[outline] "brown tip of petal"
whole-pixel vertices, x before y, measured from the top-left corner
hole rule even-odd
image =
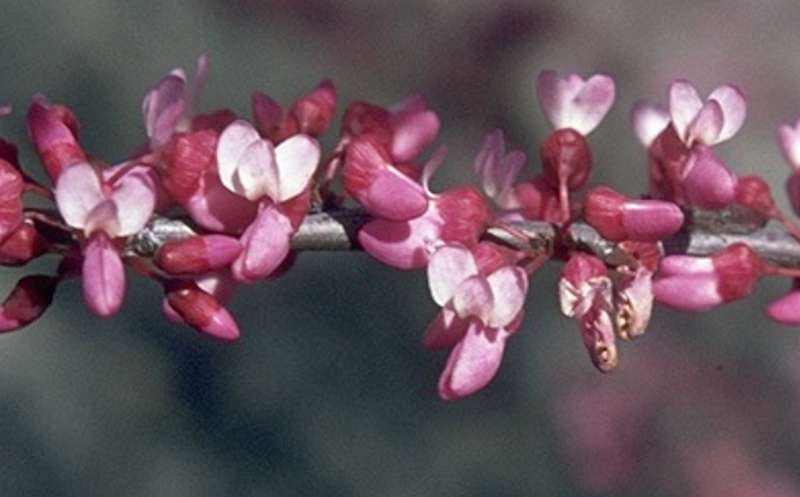
[[[598,370],[604,373],[607,373],[612,371],[617,368],[619,361],[617,345],[613,344],[601,344],[589,352],[593,363]]]

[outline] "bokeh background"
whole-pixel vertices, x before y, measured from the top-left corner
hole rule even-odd
[[[77,281],[62,286],[49,313],[29,328],[0,339],[0,495],[17,496],[482,496],[800,496],[800,330],[772,325],[762,316],[763,305],[786,290],[786,281],[762,282],[755,297],[702,315],[685,315],[658,308],[647,336],[623,348],[619,371],[605,377],[592,369],[573,323],[559,316],[556,303],[557,266],[534,275],[524,328],[512,340],[498,378],[483,393],[453,404],[438,400],[435,385],[446,356],[421,349],[418,338],[435,312],[423,274],[391,271],[361,254],[304,254],[285,277],[241,290],[230,306],[244,331],[238,344],[216,344],[161,317],[159,288],[132,275],[125,308],[114,319],[97,320],[83,307]],[[83,144],[97,157],[118,161],[144,141],[139,102],[147,89],[173,66],[192,67],[198,54],[210,53],[211,77],[199,105],[202,111],[227,106],[247,116],[250,91],[259,89],[286,103],[327,76],[337,83],[341,104],[356,99],[389,105],[414,92],[426,95],[441,118],[450,156],[437,187],[469,182],[471,160],[486,132],[502,126],[512,144],[534,156],[548,129],[534,96],[534,78],[541,69],[611,73],[618,85],[618,100],[602,126],[591,137],[596,163],[594,183],[609,183],[633,195],[645,186],[644,153],[630,131],[628,111],[638,97],[664,101],[669,80],[686,76],[705,92],[724,82],[737,82],[749,97],[749,118],[739,136],[719,150],[737,172],[763,174],[779,192],[787,172],[774,141],[774,128],[800,114],[800,4],[792,0],[699,2],[409,0],[404,2],[353,0],[43,1],[5,2],[0,33],[0,101],[14,103],[16,112],[0,124],[3,135],[20,143],[27,171],[39,168],[25,142],[24,111],[34,91],[71,105],[81,119]],[[47,258],[26,269],[3,269],[0,287],[7,292],[19,275],[53,269]]]

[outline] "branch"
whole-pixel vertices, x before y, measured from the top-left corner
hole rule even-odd
[[[687,213],[687,223],[679,234],[663,242],[666,253],[707,256],[732,243],[745,242],[767,261],[782,267],[800,268],[800,243],[780,226],[767,225],[748,211],[732,209],[719,212],[691,211]],[[309,213],[292,240],[293,249],[299,251],[335,251],[358,250],[357,230],[371,218],[360,208],[351,208]],[[537,221],[509,223],[513,228],[529,237],[528,248],[540,253],[554,253],[564,248],[579,248],[593,253],[611,265],[619,265],[628,258],[615,243],[602,238],[592,227],[582,222],[577,222],[568,227],[564,237],[560,239],[557,227],[549,223]],[[187,220],[158,217],[153,219],[143,230],[129,240],[126,254],[150,257],[166,242],[191,237],[199,232]],[[487,238],[515,247],[520,247],[520,240],[502,228],[495,227],[488,229]]]

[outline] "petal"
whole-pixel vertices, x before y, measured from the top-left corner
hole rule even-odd
[[[273,99],[269,96],[261,92],[257,91],[252,94],[251,101],[252,112],[256,125],[260,132],[266,136],[273,128],[279,126],[283,118],[283,111],[280,105]]]
[[[488,319],[494,305],[492,290],[485,277],[474,275],[461,282],[456,289],[452,299],[452,305],[459,318],[477,317],[480,321],[485,323]]]
[[[420,183],[421,183],[427,197],[432,197],[433,195],[430,189],[430,185],[429,184],[431,179],[443,164],[448,151],[446,146],[442,145],[437,148],[430,158],[425,164],[422,170],[421,179]]]
[[[59,211],[67,224],[75,228],[83,228],[89,213],[96,205],[105,200],[99,176],[88,162],[81,162],[68,167],[61,174],[56,182],[55,197]]]
[[[743,125],[747,114],[745,97],[739,88],[733,85],[725,85],[715,89],[709,96],[708,99],[719,103],[724,117],[723,126],[714,144],[720,143],[729,139],[735,135]]]
[[[562,77],[556,71],[546,70],[538,74],[536,86],[538,100],[543,112],[555,130],[570,127],[568,122],[571,102],[584,85],[584,79],[574,74],[569,74]]]
[[[180,69],[175,69],[168,75],[158,82],[156,86],[148,92],[143,101],[142,108],[146,131],[151,143],[151,148],[157,148],[165,144],[170,138],[178,122],[186,109],[185,92],[186,80],[185,73]]]
[[[235,175],[238,168],[240,159],[250,145],[262,139],[256,130],[249,122],[242,120],[237,120],[232,123],[220,134],[217,145],[216,154],[219,176],[223,185],[231,191],[242,194],[236,188]]]
[[[671,83],[669,90],[669,104],[672,123],[678,135],[682,141],[686,142],[687,132],[687,128],[691,122],[695,119],[703,106],[702,100],[694,87],[686,80],[680,79]]]
[[[428,262],[430,251],[435,245],[440,243],[441,228],[443,221],[434,209],[429,209],[424,215],[409,221],[394,221],[379,219],[369,222],[359,230],[358,237],[359,243],[369,255],[390,266],[402,269],[420,269],[425,267]]]
[[[613,104],[615,97],[615,86],[613,80],[605,75],[594,75],[588,80],[572,102],[572,108],[568,118],[569,126],[585,136],[592,132],[601,122]]]
[[[635,134],[645,148],[649,148],[652,143],[655,139],[670,123],[670,116],[668,111],[662,106],[641,100],[636,102],[632,110],[631,117]]]
[[[706,311],[724,302],[718,290],[717,280],[714,275],[698,275],[696,276],[675,276],[660,278],[653,283],[653,295],[658,302],[678,310],[689,311]]]
[[[505,327],[515,319],[522,309],[527,295],[528,287],[528,280],[527,273],[521,268],[514,266],[504,266],[491,274],[486,278],[493,294],[494,304],[487,324],[492,327]]]
[[[392,119],[392,124],[394,131],[391,146],[391,155],[397,162],[406,162],[414,160],[421,152],[427,146],[435,139],[440,127],[439,117],[432,111],[419,112],[404,113]]]
[[[258,211],[258,204],[250,201],[229,190],[223,186],[216,174],[210,173],[204,176],[200,184],[200,190],[189,198],[184,205],[192,220],[205,229],[210,231],[234,234],[239,234],[252,222]]]
[[[90,240],[84,249],[84,258],[82,268],[82,281],[83,295],[87,305],[92,312],[101,317],[107,317],[116,313],[122,305],[125,293],[125,274],[122,262],[116,249],[104,232],[98,232]]]
[[[473,319],[465,336],[452,351],[439,381],[439,396],[445,400],[456,400],[476,392],[488,384],[495,376],[501,363],[508,334],[507,330],[487,328]]]
[[[794,169],[800,168],[800,120],[794,127],[787,125],[781,125],[778,129],[777,133],[778,141],[782,152],[787,163]]]
[[[677,205],[670,202],[655,200],[633,200],[623,203],[623,226],[628,238],[633,241],[646,242],[656,242],[670,237],[679,231],[683,225],[684,219],[683,213]]]
[[[718,102],[710,100],[703,105],[695,118],[687,127],[685,143],[689,146],[697,142],[707,145],[713,145],[716,141],[719,135],[723,125],[723,117],[722,110]]]
[[[733,172],[729,170],[723,161],[716,156],[710,148],[704,147],[695,147],[688,158],[683,174],[682,184],[688,201],[692,204],[703,209],[716,210],[726,207],[734,201],[736,190],[737,178]]]
[[[440,349],[453,347],[463,338],[467,331],[471,320],[459,318],[455,311],[444,306],[427,328],[422,339],[423,346],[429,349]]]
[[[684,275],[688,276],[705,274],[710,275],[715,272],[713,261],[710,257],[698,257],[682,255],[672,255],[666,257],[661,260],[658,273],[660,277]]]
[[[280,212],[274,204],[263,207],[258,216],[246,230],[241,239],[243,250],[231,267],[233,275],[237,280],[245,282],[253,282],[267,277],[279,267],[289,253],[290,245],[290,238],[293,231],[290,220]]]
[[[451,300],[460,284],[468,278],[478,274],[476,262],[470,251],[460,246],[449,245],[437,249],[430,258],[427,269],[428,282],[432,297],[439,306],[443,306]]]
[[[422,186],[392,167],[381,169],[376,173],[367,191],[365,206],[373,215],[390,220],[401,221],[415,218],[423,214],[428,206],[428,198]]]
[[[151,175],[145,170],[133,170],[120,178],[113,187],[111,199],[115,204],[119,214],[119,229],[115,236],[127,236],[135,234],[146,225],[156,205],[157,187]]]
[[[774,320],[782,324],[791,325],[800,325],[800,291],[795,290],[775,301],[770,304],[767,309],[767,315]]]
[[[270,142],[260,139],[249,144],[239,158],[234,179],[235,191],[250,200],[255,201],[267,196],[273,197],[277,195],[279,181],[274,148]]]
[[[108,236],[113,238],[117,236],[120,229],[119,212],[113,201],[106,200],[96,205],[87,216],[84,228],[84,232],[87,237],[96,231],[104,231]]]
[[[314,174],[320,159],[320,147],[317,141],[309,136],[300,134],[292,136],[281,143],[275,150],[279,186],[276,193],[276,197],[271,197],[273,201],[279,203],[296,196],[305,190]]]

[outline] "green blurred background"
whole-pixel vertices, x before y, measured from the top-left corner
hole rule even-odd
[[[757,296],[703,315],[684,315],[657,308],[650,332],[637,343],[623,346],[619,371],[604,377],[592,369],[573,323],[559,316],[556,304],[557,266],[534,275],[524,328],[511,340],[500,374],[485,392],[456,403],[441,402],[435,386],[446,355],[423,350],[418,339],[436,311],[423,274],[392,271],[360,254],[303,254],[285,277],[241,290],[230,305],[244,333],[236,344],[219,344],[166,321],[160,314],[160,289],[132,274],[125,308],[114,319],[97,320],[82,305],[78,281],[63,285],[51,310],[35,324],[0,341],[0,495],[96,496],[547,496],[800,496],[800,349],[796,330],[772,325],[762,316],[763,305],[786,290],[786,281],[761,283]],[[211,55],[210,78],[198,107],[204,111],[226,106],[249,117],[249,93],[257,88],[286,103],[328,76],[337,84],[341,104],[357,99],[388,105],[416,92],[427,96],[444,123],[440,140],[451,152],[436,187],[468,182],[471,161],[486,131],[502,126],[512,144],[534,156],[548,129],[535,101],[534,80],[540,69],[610,73],[617,82],[618,99],[604,123],[591,137],[596,165],[594,183],[609,183],[630,194],[642,193],[646,180],[644,152],[630,131],[628,111],[638,97],[664,101],[670,79],[688,77],[705,93],[720,83],[736,82],[745,90],[750,104],[748,121],[736,140],[719,148],[736,172],[763,174],[780,193],[786,170],[774,141],[774,128],[800,114],[800,5],[796,2],[632,2],[413,0],[404,2],[309,0],[51,2],[33,0],[4,4],[0,40],[0,101],[14,103],[16,112],[0,124],[3,134],[21,145],[25,169],[40,174],[26,141],[23,115],[32,93],[41,92],[72,107],[82,121],[82,142],[93,155],[115,163],[144,142],[139,103],[146,90],[173,66],[191,68],[200,52]],[[20,275],[53,269],[52,258],[25,269],[3,269],[2,291],[8,291]]]

